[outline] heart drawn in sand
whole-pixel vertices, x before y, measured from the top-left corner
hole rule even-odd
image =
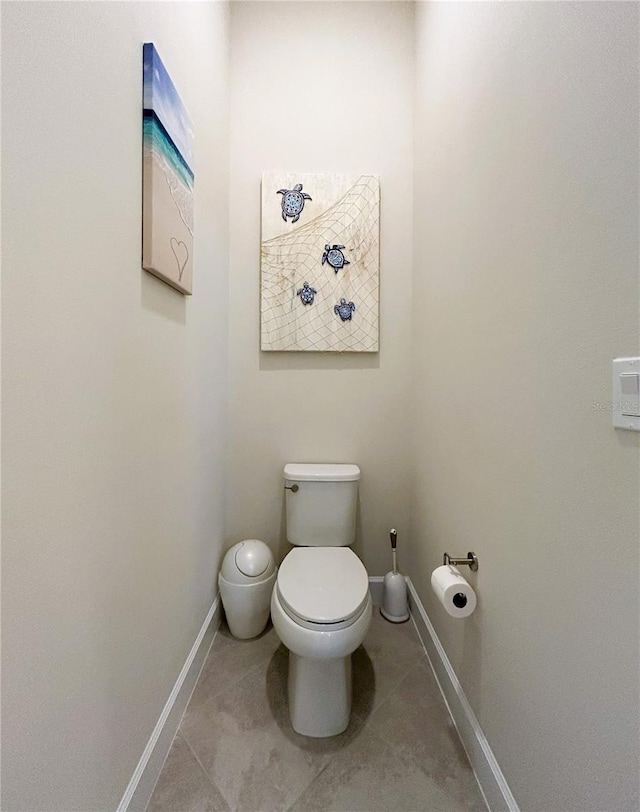
[[[179,281],[181,280],[184,270],[189,259],[189,251],[187,245],[182,241],[178,241],[174,236],[170,240],[170,245],[178,266]]]

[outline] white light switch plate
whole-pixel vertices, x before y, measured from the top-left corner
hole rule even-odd
[[[614,358],[612,366],[613,371],[612,378],[612,402],[611,406],[613,426],[617,428],[640,431],[640,357]]]

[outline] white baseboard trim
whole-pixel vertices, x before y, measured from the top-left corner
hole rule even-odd
[[[381,605],[383,600],[383,596],[384,576],[369,576],[369,587],[374,605]]]
[[[218,594],[210,608],[199,632],[132,776],[118,807],[116,812],[143,812],[146,808],[177,730],[194,688],[220,622],[221,616],[221,602]]]
[[[465,749],[490,812],[519,812],[519,808],[478,721],[442,645],[410,579],[407,577],[411,615],[428,657],[435,676],[461,740]]]

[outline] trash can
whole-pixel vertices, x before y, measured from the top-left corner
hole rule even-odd
[[[249,539],[237,543],[226,552],[218,578],[219,589],[229,628],[233,636],[240,639],[247,639],[258,636],[265,627],[269,618],[271,594],[276,580],[277,570],[272,553],[265,543],[256,539]]]

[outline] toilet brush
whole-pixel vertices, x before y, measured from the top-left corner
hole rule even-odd
[[[385,575],[384,580],[383,602],[380,610],[382,615],[389,621],[395,623],[403,622],[409,619],[406,582],[404,576],[397,571],[396,560],[397,534],[396,529],[391,529],[390,534],[392,553],[393,570]]]

